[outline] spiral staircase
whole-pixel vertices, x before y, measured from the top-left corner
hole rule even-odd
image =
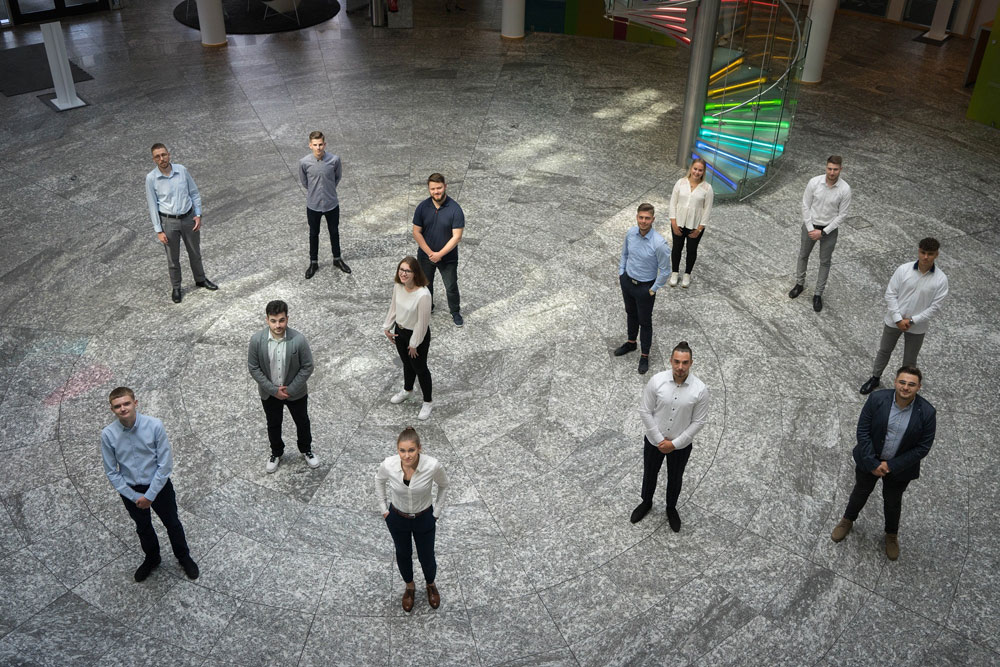
[[[805,53],[809,24],[806,14],[808,6],[797,0],[605,0],[606,16],[614,21],[634,23],[663,33],[693,50],[706,45],[696,43],[696,20],[715,21],[714,41],[703,66],[690,69],[684,121],[681,140],[684,150],[678,154],[684,164],[700,156],[708,166],[706,178],[712,183],[717,199],[746,198],[761,188],[775,172],[781,160],[795,114],[798,82]],[[714,35],[709,26],[699,32],[701,39]],[[711,2],[716,4],[707,11],[698,4]]]

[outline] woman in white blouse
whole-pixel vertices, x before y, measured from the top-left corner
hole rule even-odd
[[[714,193],[710,184],[704,181],[706,162],[698,157],[692,163],[687,175],[676,182],[672,192],[669,207],[669,215],[672,231],[673,240],[671,256],[672,270],[668,283],[671,287],[677,286],[681,258],[686,238],[687,246],[686,264],[681,286],[686,289],[690,284],[691,275],[697,256],[697,249],[710,216],[714,197]]]
[[[407,426],[397,438],[397,454],[386,458],[380,465],[375,477],[375,489],[378,503],[394,543],[397,566],[406,585],[402,601],[403,611],[410,612],[414,604],[415,592],[412,559],[412,542],[416,544],[418,557],[426,585],[428,604],[435,609],[440,605],[440,595],[435,585],[436,569],[434,546],[436,522],[441,513],[448,486],[448,479],[443,467],[435,458],[422,453],[419,436],[413,428]],[[432,488],[437,485],[437,497],[432,499]],[[390,503],[386,504],[387,492]]]
[[[386,337],[395,343],[398,354],[403,363],[404,379],[404,388],[389,399],[391,403],[398,404],[412,397],[415,379],[419,379],[423,397],[423,403],[418,415],[419,420],[427,420],[432,414],[432,378],[427,366],[427,358],[431,337],[429,326],[432,298],[427,286],[428,281],[415,257],[407,256],[398,264],[388,313],[383,327]]]

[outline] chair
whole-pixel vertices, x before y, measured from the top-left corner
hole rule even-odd
[[[291,18],[288,12],[294,12],[295,20],[297,24],[301,25],[298,14],[297,9],[303,0],[261,0],[265,6],[264,19],[266,19],[268,10],[287,16]]]

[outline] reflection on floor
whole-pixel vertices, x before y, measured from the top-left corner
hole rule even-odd
[[[462,13],[421,5],[412,31],[372,31],[354,14],[302,33],[233,38],[228,49],[207,50],[170,16],[171,2],[148,2],[66,23],[69,52],[95,79],[77,87],[90,106],[58,115],[29,94],[0,101],[0,197],[3,229],[0,346],[0,663],[12,664],[204,665],[1000,664],[1000,542],[995,531],[999,500],[997,333],[999,134],[963,119],[968,92],[958,88],[970,44],[957,39],[937,48],[913,42],[914,30],[839,16],[824,83],[805,89],[787,160],[773,185],[751,202],[716,209],[689,289],[667,288],[656,303],[653,368],[679,339],[692,342],[696,372],[715,393],[711,422],[697,438],[681,499],[682,533],[670,532],[659,509],[634,527],[627,518],[638,497],[641,451],[636,358],[610,356],[625,333],[616,270],[621,241],[640,201],[654,202],[664,232],[688,51],[542,34],[514,43],[498,39],[499,2],[483,1]],[[399,609],[402,588],[373,498],[373,472],[403,426],[415,423],[416,403],[388,404],[400,383],[399,363],[380,332],[396,261],[414,249],[408,222],[431,171],[444,172],[469,221],[459,267],[466,327],[457,329],[440,309],[432,318],[435,415],[419,428],[427,450],[446,464],[455,491],[438,527],[440,610],[429,610],[420,587],[412,616]],[[829,538],[852,484],[851,444],[882,317],[881,291],[896,265],[915,257],[918,239],[938,237],[953,292],[920,353],[925,395],[939,410],[938,441],[904,501],[900,560],[890,564],[881,551],[881,499],[874,495],[851,536],[836,546]],[[130,581],[141,556],[131,523],[101,470],[97,445],[109,388],[134,386],[143,411],[163,419],[174,447],[180,512],[203,575],[191,583],[170,558],[142,585]],[[269,476],[264,418],[245,364],[246,344],[272,297],[289,301],[291,325],[308,335],[317,363],[310,398],[320,469],[312,471],[292,454]],[[152,142],[165,141],[198,182],[205,200],[204,260],[219,292],[194,289],[186,264],[184,303],[171,303],[162,251],[152,236],[142,190]],[[856,199],[838,246],[823,313],[809,307],[816,260],[804,298],[789,300],[802,189],[831,153],[841,153]],[[306,282],[306,219],[295,170],[312,129],[322,129],[344,162],[341,229],[350,277],[333,269],[325,253],[318,276]],[[4,47],[41,41],[36,27],[0,34]]]

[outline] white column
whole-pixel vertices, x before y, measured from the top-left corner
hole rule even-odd
[[[60,22],[52,22],[41,25],[46,53],[56,94],[56,98],[50,101],[60,111],[84,106],[86,103],[77,96],[71,70],[66,51],[65,44]]]
[[[524,35],[525,9],[525,0],[503,0],[502,8],[501,31],[501,37],[508,39],[522,39]]]
[[[948,36],[947,28],[948,20],[955,0],[938,0],[933,17],[930,29],[923,36],[924,38],[937,41],[944,41]]]
[[[221,0],[197,0],[197,10],[201,35],[202,46],[223,46],[227,44],[224,16]]]
[[[838,5],[837,0],[811,0],[808,15],[811,22],[808,45],[805,60],[803,66],[802,81],[806,83],[818,83],[821,79],[834,16]]]

